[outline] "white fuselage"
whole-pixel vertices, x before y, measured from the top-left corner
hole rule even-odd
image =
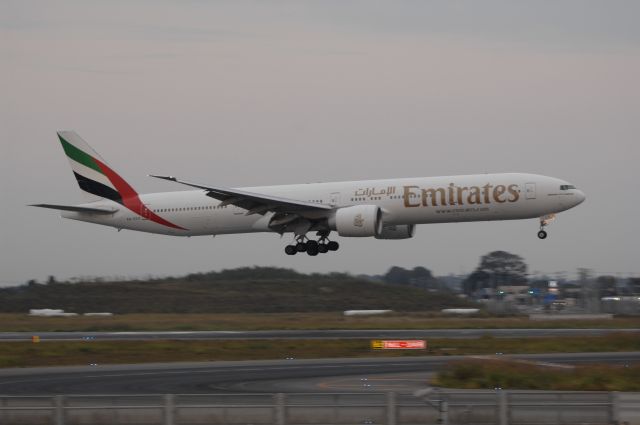
[[[585,199],[584,194],[563,180],[534,174],[506,173],[453,176],[390,179],[253,187],[242,188],[243,191],[332,206],[336,209],[357,205],[376,205],[383,211],[382,219],[385,225],[409,225],[433,223],[522,219],[535,218],[564,211],[577,205]],[[269,226],[273,213],[247,215],[247,210],[231,205],[222,206],[221,202],[208,196],[202,189],[139,195],[143,204],[157,215],[182,228],[172,228],[147,219],[144,213],[132,211],[113,201],[103,200],[85,205],[118,208],[114,214],[93,214],[63,211],[63,217],[125,229],[169,235],[186,236],[227,234],[272,231]]]

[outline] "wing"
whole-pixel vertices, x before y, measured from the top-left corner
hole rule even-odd
[[[197,184],[179,180],[175,177],[169,176],[149,175],[153,177],[179,183],[204,190],[208,196],[221,201],[223,205],[231,204],[247,210],[247,215],[256,214],[264,214],[270,211],[281,213],[294,213],[299,215],[303,212],[315,212],[330,211],[334,208],[329,205],[309,202],[263,194],[227,188]]]
[[[102,208],[94,207],[72,206],[63,205],[45,204],[33,204],[28,206],[47,208],[65,211],[70,211],[82,213],[99,214],[113,214],[119,210],[116,208]]]

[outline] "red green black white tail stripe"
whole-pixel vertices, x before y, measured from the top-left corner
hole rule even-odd
[[[82,190],[91,194],[117,202],[122,204],[122,198],[120,194],[101,168],[98,163],[101,159],[96,152],[91,149],[76,133],[70,132],[59,132],[58,136],[79,185]]]
[[[73,131],[60,131],[58,136],[79,185],[82,190],[93,195],[111,200],[120,204],[137,214],[143,217],[162,225],[178,229],[182,228],[156,215],[143,204],[135,190],[128,183],[106,164],[104,160],[79,136]]]

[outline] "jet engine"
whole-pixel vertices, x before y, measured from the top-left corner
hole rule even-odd
[[[408,225],[398,225],[386,224],[382,226],[382,230],[379,234],[374,237],[377,239],[408,239],[413,237],[415,233],[415,228],[416,226],[412,224]]]
[[[340,236],[351,237],[367,237],[376,236],[380,234],[382,230],[382,211],[378,206],[372,205],[358,205],[354,206],[346,207],[337,210],[332,220],[330,220],[330,227],[335,230]]]

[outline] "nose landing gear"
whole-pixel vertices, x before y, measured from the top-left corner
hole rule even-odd
[[[339,243],[335,241],[330,241],[328,238],[329,233],[325,232],[318,232],[319,239],[317,241],[308,239],[305,235],[298,235],[295,239],[295,243],[286,246],[284,250],[287,255],[294,255],[299,252],[305,252],[310,256],[316,256],[320,253],[326,253],[330,251],[337,251],[339,248]]]
[[[548,235],[544,228],[552,222],[556,218],[555,214],[550,214],[542,217],[540,217],[540,229],[537,235],[539,239],[545,239]]]

